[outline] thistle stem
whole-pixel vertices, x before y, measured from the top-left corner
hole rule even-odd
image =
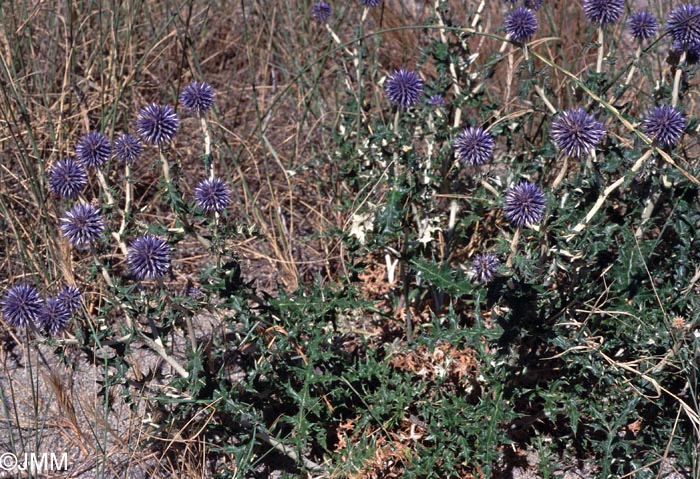
[[[189,338],[191,350],[196,352],[197,348],[197,342],[194,327],[193,328],[192,318],[188,315],[184,315],[184,317],[187,329],[187,333]],[[156,279],[162,291],[168,291],[161,277]]]
[[[110,288],[114,289],[114,283],[109,272],[103,262],[99,258],[95,249],[92,245],[90,249],[95,265],[99,268],[104,279],[106,283]],[[123,312],[127,323],[127,327],[129,331],[133,331],[133,322],[128,313],[125,305],[119,304]]]
[[[674,77],[674,81],[673,85],[671,106],[675,108],[678,103],[680,84],[681,79],[683,71],[683,67],[686,61],[687,54],[684,50],[680,58]]]
[[[472,20],[471,27],[475,29],[480,20],[481,13],[482,13],[485,6],[485,0],[482,0],[477,8],[477,10],[473,19]]]
[[[634,62],[630,68],[630,69],[624,83],[624,86],[628,86],[631,82],[633,77],[636,70],[636,63],[640,60],[642,51],[642,47],[640,43],[635,53],[635,58]]]
[[[171,177],[169,164],[167,159],[162,149],[159,145],[158,150],[161,163],[163,175],[168,189],[169,194],[174,192],[174,186]]]
[[[629,171],[607,187],[599,196],[596,202],[582,221],[577,224],[573,229],[573,234],[578,234],[588,225],[595,215],[600,209],[607,199],[615,190],[621,186],[629,174],[634,175],[643,165],[651,155],[653,153],[653,149],[649,149],[638,159]]]
[[[439,10],[440,4],[440,0],[435,0],[434,6],[434,10],[440,26],[439,34],[441,43],[445,45],[449,45],[447,37],[444,30],[445,24],[442,16]],[[450,58],[449,70],[451,82],[454,88],[455,96],[460,97],[461,93],[457,76],[457,72],[455,64],[451,55]],[[461,108],[457,108],[455,111],[455,116],[453,126],[455,129],[459,126],[461,119]]]
[[[552,189],[558,188],[566,176],[568,169],[568,165],[569,157],[565,153],[564,157],[562,167],[554,180],[552,184]]]
[[[118,232],[112,236],[119,242],[119,246],[125,256],[127,252],[125,244],[123,243],[124,233],[126,229],[127,221],[127,216],[130,214],[132,198],[131,169],[129,163],[125,163],[125,204],[124,209],[122,212],[122,220]]]
[[[114,205],[115,201],[109,190],[106,179],[104,175],[100,169],[96,167],[96,174],[98,178],[101,187],[105,195],[107,202],[108,206],[112,207]]]
[[[211,137],[209,132],[208,125],[204,116],[200,116],[200,122],[204,138],[205,154],[205,163],[208,163],[209,171],[209,178],[213,179],[215,175],[215,167],[214,162],[211,151]]]
[[[517,251],[517,247],[518,245],[522,227],[517,227],[513,236],[510,247],[510,252],[506,262],[506,267],[511,268],[513,263],[513,259]]]
[[[602,72],[602,67],[604,55],[604,31],[602,25],[598,29],[598,41],[599,45],[596,69],[597,74]]]

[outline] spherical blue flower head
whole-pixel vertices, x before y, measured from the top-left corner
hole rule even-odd
[[[86,248],[98,241],[104,230],[105,226],[104,220],[99,208],[86,203],[78,203],[69,210],[65,212],[63,216],[60,220],[61,223],[60,228],[64,237],[74,246],[80,248]]]
[[[186,86],[181,93],[180,98],[182,105],[196,115],[201,116],[210,109],[214,102],[214,89],[208,84],[205,82],[194,81]]]
[[[230,192],[226,184],[223,180],[216,178],[207,178],[200,181],[195,190],[195,200],[198,206],[206,212],[213,211],[222,211],[230,204]]]
[[[649,40],[655,36],[658,30],[659,25],[655,16],[647,10],[642,10],[632,13],[630,16],[627,23],[628,28],[634,38],[639,41]]]
[[[322,23],[326,23],[330,17],[331,13],[331,6],[327,2],[323,1],[319,1],[314,4],[311,9],[311,16],[317,21]]]
[[[171,252],[167,241],[159,237],[153,235],[147,234],[136,239],[131,245],[127,254],[127,262],[132,273],[138,280],[150,280],[162,277],[169,271],[171,264]]]
[[[480,127],[466,127],[455,139],[454,148],[457,159],[469,166],[475,166],[484,164],[490,160],[492,156],[495,142],[493,137],[489,132],[485,131]]]
[[[672,51],[680,57],[684,53],[686,54],[685,59],[685,63],[688,65],[693,65],[697,64],[700,60],[700,43],[691,44],[684,47],[678,42],[673,42]]]
[[[38,316],[38,321],[41,327],[49,331],[52,335],[56,336],[64,332],[70,319],[70,312],[66,306],[61,301],[58,297],[51,297],[46,299]]]
[[[73,286],[65,285],[59,292],[57,296],[60,301],[66,307],[70,313],[77,311],[81,305],[82,296],[81,292],[79,288]]]
[[[3,317],[12,326],[16,328],[24,327],[37,320],[42,308],[43,299],[34,286],[22,283],[9,288],[5,293],[0,301],[0,305]]]
[[[423,92],[423,82],[419,76],[412,70],[401,69],[394,72],[385,82],[385,90],[391,104],[403,109],[406,109],[416,104],[419,100]]]
[[[194,299],[201,299],[203,296],[201,289],[194,285],[190,285],[187,287],[186,294],[187,296]]]
[[[540,187],[535,184],[527,182],[522,182],[511,187],[506,191],[504,211],[507,219],[514,225],[518,227],[537,224],[542,220],[546,209],[546,199]]]
[[[657,144],[663,147],[669,148],[675,146],[683,135],[686,125],[686,121],[682,114],[673,107],[666,105],[660,105],[649,111],[643,120],[643,125],[645,133]]]
[[[523,7],[518,7],[507,14],[504,21],[504,26],[506,32],[514,42],[522,44],[530,40],[538,28],[538,22],[535,13],[530,9]]]
[[[130,164],[134,162],[142,152],[142,143],[136,136],[129,134],[122,134],[114,141],[114,154],[119,160],[127,164]]]
[[[686,49],[691,45],[700,43],[700,6],[693,4],[687,3],[682,4],[671,11],[667,17],[666,28],[672,38],[682,49]]]
[[[80,162],[67,158],[57,162],[50,168],[48,173],[49,187],[50,191],[62,198],[69,199],[74,199],[81,193],[88,181],[86,169]]]
[[[136,122],[137,130],[144,141],[152,145],[163,146],[170,142],[179,129],[179,118],[173,109],[168,105],[161,105],[151,104],[141,109],[137,117]]]
[[[364,7],[368,8],[372,8],[377,7],[381,4],[382,0],[360,0],[360,2]]]
[[[96,168],[107,162],[111,154],[111,146],[109,140],[102,134],[98,132],[91,132],[81,137],[76,146],[75,150],[76,154],[76,158],[86,166],[92,168]]]
[[[524,0],[524,3],[523,1],[525,7],[535,11],[540,9],[542,5],[542,0]]]
[[[584,13],[591,23],[601,25],[605,25],[617,22],[623,14],[625,5],[624,0],[584,0],[582,5]]]
[[[432,95],[428,100],[428,104],[435,107],[444,107],[446,104],[444,97],[442,95],[436,94],[437,95]]]
[[[476,279],[480,282],[487,283],[493,280],[495,274],[500,263],[498,259],[491,253],[483,253],[475,256],[472,263],[472,267],[474,271]]]
[[[550,129],[550,135],[558,149],[562,150],[570,156],[577,158],[583,158],[601,142],[606,133],[603,123],[596,120],[593,115],[588,115],[582,107],[571,110],[567,110],[560,113],[552,123]]]

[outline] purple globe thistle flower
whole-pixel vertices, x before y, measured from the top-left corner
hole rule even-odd
[[[327,2],[323,1],[319,1],[314,4],[311,9],[311,16],[317,21],[322,23],[326,23],[330,17],[331,13],[331,6]]]
[[[73,286],[65,285],[58,293],[57,297],[70,313],[77,311],[81,305],[82,296],[81,292],[79,288]]]
[[[38,315],[38,321],[41,327],[49,331],[52,335],[56,336],[62,333],[66,328],[67,323],[70,319],[70,312],[58,297],[51,297],[46,299]]]
[[[558,149],[565,151],[568,155],[577,158],[581,158],[585,156],[601,142],[606,133],[605,128],[602,122],[596,120],[593,115],[588,115],[583,108],[578,107],[577,109],[562,111],[551,124],[550,135]]]
[[[131,245],[127,254],[127,262],[132,273],[138,280],[149,280],[159,278],[165,275],[171,267],[171,254],[169,246],[166,240],[150,234],[147,234],[136,239]]]
[[[24,327],[36,321],[41,311],[43,301],[41,296],[34,286],[24,283],[20,283],[7,290],[0,301],[1,310],[6,321],[12,326],[16,328]]]
[[[388,97],[391,104],[403,109],[406,109],[416,104],[419,100],[423,92],[423,82],[419,76],[412,70],[401,69],[396,71],[386,80],[385,89]]]
[[[151,104],[141,109],[136,120],[136,126],[140,135],[147,143],[159,146],[163,146],[172,140],[179,128],[179,118],[173,109],[168,105],[161,105]]]
[[[56,162],[50,169],[48,173],[49,187],[50,191],[62,198],[69,199],[73,199],[77,197],[86,185],[88,180],[86,169],[81,163],[68,158]]]
[[[491,253],[483,253],[475,256],[472,263],[472,267],[474,271],[476,279],[480,282],[487,283],[493,280],[495,274],[500,263],[498,259]]]
[[[683,135],[686,125],[686,121],[682,114],[673,107],[665,105],[660,105],[649,111],[643,120],[643,125],[645,132],[654,142],[663,147],[669,148],[675,146]]]
[[[684,51],[686,55],[685,59],[686,65],[692,65],[697,64],[700,60],[700,43],[690,44],[684,47],[678,42],[673,42],[672,48],[673,52],[680,57]]]
[[[86,167],[96,168],[107,162],[111,154],[111,145],[109,140],[102,134],[98,132],[91,132],[81,137],[77,144],[75,149],[76,153],[76,158],[83,163]]]
[[[191,298],[196,299],[201,299],[203,296],[203,294],[200,288],[199,288],[195,285],[192,284],[187,287],[186,291],[186,295]]]
[[[89,247],[98,241],[105,227],[104,219],[99,208],[86,203],[78,203],[68,210],[60,220],[61,223],[60,228],[64,237],[73,245],[80,248]]]
[[[127,164],[130,164],[134,162],[142,152],[142,143],[136,136],[129,134],[122,134],[114,141],[114,154],[119,160]]]
[[[624,0],[583,0],[583,9],[586,16],[591,23],[602,25],[610,24],[618,21],[622,15],[624,11],[625,4]]]
[[[538,23],[537,18],[533,11],[524,7],[519,7],[510,11],[505,18],[504,23],[505,30],[510,37],[514,42],[522,44],[530,40],[538,28]]]
[[[444,98],[442,95],[436,94],[437,95],[433,95],[428,99],[428,103],[430,106],[439,107],[444,107],[446,103]]]
[[[195,190],[195,200],[198,206],[206,212],[213,211],[221,211],[225,209],[230,202],[230,192],[226,184],[223,180],[216,178],[206,178],[199,182]]]
[[[634,38],[640,42],[646,40],[653,38],[657,33],[659,25],[655,16],[647,10],[642,10],[632,13],[628,20],[627,25],[629,30]]]
[[[214,89],[208,84],[204,82],[193,81],[182,90],[180,97],[180,101],[184,107],[197,116],[201,116],[210,109],[214,102]]]
[[[694,4],[686,3],[678,6],[669,13],[666,23],[666,28],[674,41],[684,50],[691,45],[700,43],[700,6]]]
[[[377,7],[381,4],[382,0],[360,0],[360,2],[364,7],[368,8],[372,8]]]
[[[462,162],[469,166],[475,166],[484,164],[491,159],[494,147],[494,138],[489,132],[485,131],[480,127],[470,127],[466,128],[459,134],[455,140],[454,146],[456,157]]]
[[[507,218],[512,224],[518,227],[537,224],[542,220],[546,209],[546,199],[540,187],[535,184],[527,182],[522,182],[513,186],[506,190],[504,211]]]
[[[542,5],[542,0],[524,0],[524,3],[523,1],[525,7],[535,11],[540,9]]]

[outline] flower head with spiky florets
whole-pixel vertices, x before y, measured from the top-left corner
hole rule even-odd
[[[646,10],[640,10],[631,14],[627,23],[628,29],[636,40],[640,42],[653,38],[657,33],[659,26],[657,19],[653,14]]]
[[[504,21],[504,26],[506,32],[514,42],[521,44],[529,41],[537,30],[538,26],[537,18],[533,11],[524,7],[518,7],[507,14]]]
[[[186,289],[186,295],[191,298],[196,299],[200,299],[204,296],[200,288],[193,284],[190,284]]]
[[[71,314],[80,308],[82,299],[82,294],[79,288],[73,286],[65,285],[59,292],[57,296],[58,298]]]
[[[137,130],[144,141],[152,145],[163,146],[172,140],[179,128],[179,118],[173,109],[168,105],[161,105],[151,104],[141,109],[137,117],[136,122]]]
[[[475,256],[473,260],[472,265],[475,277],[480,283],[487,283],[493,280],[494,276],[497,272],[497,269],[500,263],[498,259],[491,253],[482,253]]]
[[[454,148],[457,159],[469,166],[475,166],[484,164],[490,160],[492,156],[494,147],[494,138],[489,132],[485,131],[480,127],[470,127],[464,129],[455,139]]]
[[[66,158],[57,162],[50,168],[48,173],[49,187],[50,191],[62,198],[69,199],[74,199],[81,193],[88,181],[86,170],[82,163]]]
[[[673,39],[682,49],[686,49],[691,45],[700,43],[700,6],[694,4],[686,3],[678,6],[669,13],[666,23],[666,29]]]
[[[654,108],[647,113],[643,120],[643,125],[645,132],[654,142],[663,147],[668,148],[675,146],[683,135],[686,125],[686,121],[682,114],[673,107],[666,105],[662,105]]]
[[[311,9],[311,16],[317,21],[322,23],[326,23],[329,19],[331,15],[331,5],[324,1],[319,1],[314,4]]]
[[[428,100],[428,104],[431,106],[438,107],[444,107],[446,104],[445,99],[442,95],[436,94],[431,96]]]
[[[0,301],[0,308],[5,319],[10,325],[16,328],[24,327],[37,321],[39,315],[42,309],[43,299],[34,286],[24,283],[20,283],[7,290]]]
[[[96,132],[90,132],[80,138],[75,148],[76,158],[86,166],[92,168],[96,168],[101,166],[108,161],[111,154],[111,145],[109,140],[102,133]]]
[[[596,120],[594,116],[586,113],[584,109],[579,107],[579,108],[564,111],[558,115],[552,123],[550,129],[550,136],[558,148],[570,156],[577,158],[583,158],[600,143],[605,136],[606,131],[602,122]]]
[[[129,134],[121,134],[114,142],[114,148],[113,148],[115,156],[121,161],[127,164],[130,164],[134,162],[142,152],[142,143],[136,136]]]
[[[382,0],[360,0],[360,2],[363,6],[367,8],[371,8],[378,7],[382,2]]]
[[[541,221],[545,213],[547,201],[540,187],[535,184],[528,182],[522,182],[513,186],[506,190],[504,211],[507,219],[517,227],[522,227],[528,225],[535,225]]]
[[[625,6],[625,0],[583,0],[583,10],[586,16],[591,23],[601,25],[605,25],[617,22],[623,14]]]
[[[206,212],[213,211],[222,211],[230,204],[230,191],[224,181],[218,178],[206,178],[199,182],[195,190],[195,200],[198,206]]]
[[[685,61],[687,65],[694,65],[700,62],[700,43],[696,43],[688,45],[684,47],[678,42],[674,42],[672,48],[674,53],[680,57],[685,51],[686,56]]]
[[[208,83],[204,82],[193,81],[193,82],[186,86],[181,93],[180,100],[183,106],[197,116],[201,116],[210,109],[214,102],[214,90]]]
[[[63,216],[60,220],[61,223],[60,228],[64,237],[74,246],[79,248],[83,248],[91,246],[98,241],[105,228],[104,218],[101,214],[100,209],[87,203],[78,203],[69,210],[65,212]]]
[[[542,6],[542,0],[524,0],[524,3],[523,1],[525,7],[535,11],[540,9]]]
[[[42,328],[48,331],[53,335],[56,336],[62,333],[66,328],[66,326],[70,319],[70,312],[66,306],[61,301],[58,297],[46,298],[38,316],[38,321]]]
[[[169,245],[165,239],[149,234],[137,238],[128,249],[127,262],[132,273],[138,280],[150,280],[159,278],[163,276],[169,271],[171,264],[171,253]]]
[[[403,69],[394,72],[385,82],[385,90],[391,104],[403,109],[406,109],[416,104],[419,100],[423,92],[423,81],[415,71]]]

